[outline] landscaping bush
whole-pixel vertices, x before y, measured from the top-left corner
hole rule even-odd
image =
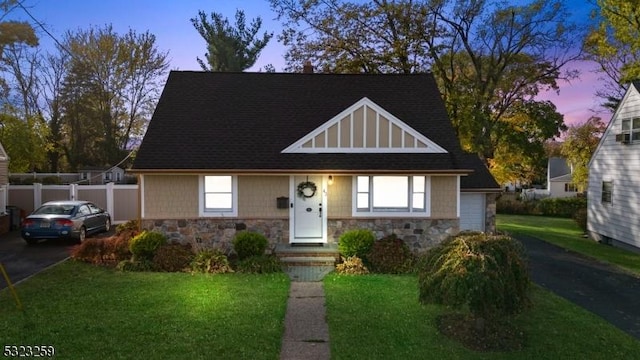
[[[121,261],[117,264],[116,269],[120,271],[127,272],[142,272],[149,271],[153,270],[153,263],[147,259],[143,258],[139,260],[130,259]]]
[[[531,201],[514,200],[506,199],[508,200],[498,199],[496,203],[496,212],[499,214],[522,215],[531,215],[535,214],[536,210],[535,206],[535,202]]]
[[[130,233],[134,233],[134,236],[138,234],[139,232],[139,222],[136,220],[130,220],[126,222],[118,225],[117,224],[116,230],[116,234],[120,234],[125,232]]]
[[[72,259],[89,263],[94,264],[102,264],[102,255],[104,246],[103,239],[94,238],[90,238],[72,248],[70,255]]]
[[[283,271],[281,262],[276,256],[270,255],[261,255],[259,256],[252,256],[238,261],[236,268],[236,272],[247,273],[261,274],[266,273],[277,273]]]
[[[419,273],[419,302],[443,304],[456,308],[467,309],[473,314],[481,318],[493,317],[494,315],[518,313],[530,304],[528,292],[530,282],[523,248],[520,243],[507,236],[492,236],[484,234],[461,235],[450,239],[428,252],[426,261]]]
[[[150,261],[152,260],[155,252],[159,247],[165,244],[167,240],[165,235],[161,233],[153,231],[143,231],[131,239],[130,244],[130,250],[136,260],[146,259]]]
[[[545,216],[552,216],[557,217],[572,218],[573,216],[578,210],[587,208],[587,199],[584,197],[568,197],[564,198],[547,198],[536,202],[536,208],[538,213]]]
[[[338,246],[339,252],[345,257],[350,257],[355,256],[363,259],[370,250],[375,240],[375,235],[370,230],[360,229],[355,230],[351,230],[344,233],[340,236]]]
[[[226,273],[233,272],[233,270],[229,264],[228,258],[219,249],[203,249],[196,253],[191,263],[191,268],[192,272],[203,273],[211,273],[215,274],[220,273]]]
[[[80,244],[73,247],[71,251],[71,258],[77,260],[94,264],[110,265],[115,265],[120,261],[131,258],[131,253],[129,250],[129,246],[130,236],[120,236],[116,235],[108,238],[89,238]]]
[[[234,249],[237,254],[239,259],[242,260],[254,256],[264,255],[268,242],[267,238],[263,235],[255,232],[243,231],[237,233],[232,242]]]
[[[407,245],[394,234],[375,241],[366,258],[371,270],[374,272],[390,274],[397,274],[411,272],[413,269],[414,257]]]
[[[47,177],[43,177],[40,181],[43,185],[58,185],[62,184],[62,181],[60,177],[56,176],[45,176]]]
[[[586,208],[583,208],[579,209],[574,213],[572,217],[579,227],[586,233],[587,231],[587,219],[588,211]]]
[[[369,271],[360,258],[356,256],[352,256],[347,258],[341,263],[336,265],[336,269],[335,270],[337,274],[344,275],[361,275],[368,274]]]
[[[119,234],[107,238],[101,239],[104,247],[103,259],[115,263],[130,258],[132,254],[129,249],[130,242],[133,236],[129,234]]]
[[[163,245],[156,250],[153,259],[153,263],[154,269],[159,271],[174,272],[189,271],[191,263],[194,257],[194,254],[190,244],[171,243],[169,244]]]

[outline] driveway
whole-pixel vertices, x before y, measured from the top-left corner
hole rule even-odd
[[[640,307],[637,302],[640,297],[640,278],[624,272],[616,268],[556,246],[533,237],[519,235],[515,237],[520,240],[526,248],[529,259],[531,278],[533,282],[578,305],[599,316],[634,337],[640,340]]]
[[[34,246],[28,246],[25,241],[21,239],[19,230],[10,232],[6,234],[0,235],[0,263],[2,263],[10,278],[12,283],[14,284],[68,257],[72,244],[68,243],[59,243],[52,241],[42,241]],[[4,277],[0,275],[0,290],[7,287]]]

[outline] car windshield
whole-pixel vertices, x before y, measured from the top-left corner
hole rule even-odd
[[[57,215],[70,215],[73,213],[75,206],[73,205],[44,205],[35,211],[33,214],[38,215],[48,215],[52,214]]]

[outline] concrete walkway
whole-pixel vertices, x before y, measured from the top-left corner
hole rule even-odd
[[[291,282],[290,290],[285,318],[285,328],[281,350],[280,359],[285,360],[330,360],[329,334],[326,319],[324,288],[322,282]]]

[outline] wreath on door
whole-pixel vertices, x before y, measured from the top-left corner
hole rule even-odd
[[[310,181],[306,181],[298,184],[297,189],[297,195],[302,198],[310,198],[314,196],[317,190],[317,187],[315,183]]]

